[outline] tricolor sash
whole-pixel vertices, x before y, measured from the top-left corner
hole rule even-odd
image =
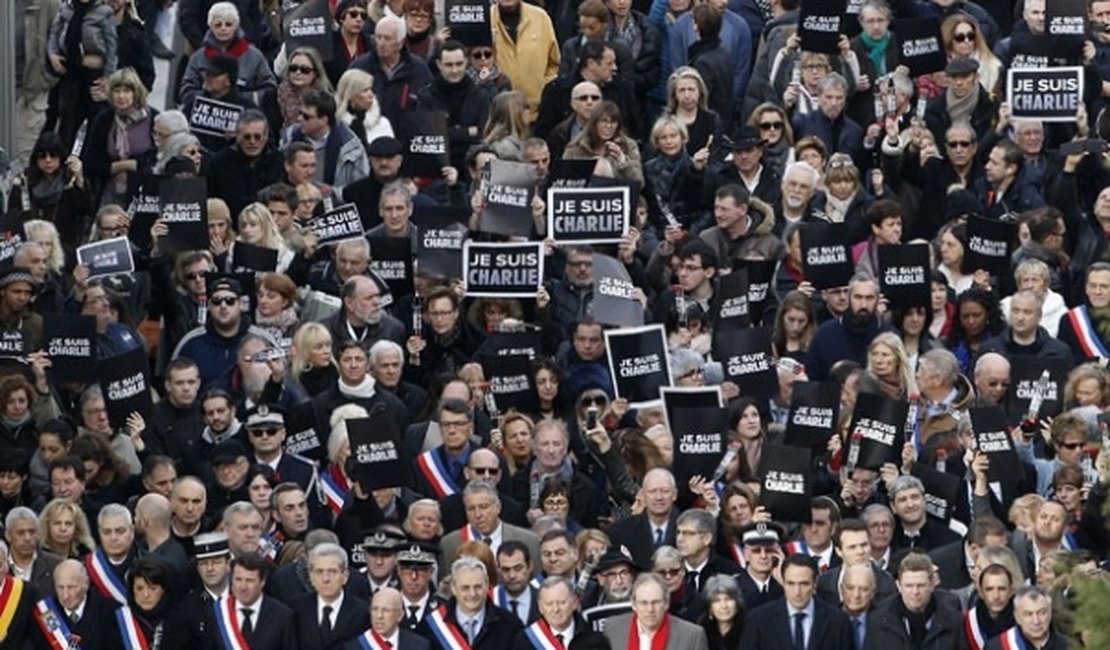
[[[1027,645],[1018,627],[1014,626],[999,636],[1003,650],[1027,650]]]
[[[447,611],[445,606],[441,605],[440,607],[428,613],[425,617],[425,621],[437,639],[441,648],[448,650],[471,650],[467,637],[458,626],[446,620]]]
[[[391,645],[373,629],[369,629],[367,632],[357,637],[358,642],[363,650],[387,650]]]
[[[325,472],[320,475],[320,484],[326,506],[336,515],[341,513],[344,505],[348,490],[343,488],[337,480],[332,476],[330,472]]]
[[[1082,305],[1066,312],[1080,347],[1088,358],[1110,358],[1110,352],[1098,335],[1090,318],[1086,305]]]
[[[565,650],[565,646],[557,639],[547,623],[542,617],[539,620],[525,628],[525,634],[536,650]]]
[[[101,548],[85,556],[85,565],[88,571],[90,578],[102,595],[122,605],[126,605],[128,601],[127,596],[127,589],[122,581],[113,570],[107,556]]]
[[[48,596],[38,601],[35,606],[34,616],[37,624],[53,650],[81,650],[80,637],[71,633],[68,627],[65,616],[57,609],[54,599]]]
[[[802,554],[807,556],[811,555],[808,543],[804,540],[794,540],[792,541],[788,541],[784,546],[784,550],[787,555],[796,554]]]
[[[234,598],[229,594],[213,603],[217,631],[222,639],[226,650],[249,650],[249,646],[242,632],[240,619]]]
[[[276,562],[278,556],[284,543],[284,535],[280,530],[276,530],[271,534],[265,535],[261,538],[260,547],[260,553],[267,562],[272,563]]]
[[[982,650],[988,640],[985,635],[978,620],[978,612],[977,607],[973,607],[964,613],[964,627],[966,636],[971,650]]]
[[[149,650],[148,643],[137,620],[129,607],[124,605],[115,610],[115,614],[123,642],[125,650]]]
[[[742,568],[747,568],[747,561],[743,551],[742,546],[733,539],[729,539],[727,543],[727,549],[733,561]]]
[[[424,477],[440,499],[450,496],[460,491],[459,487],[452,478],[446,467],[434,449],[421,453],[417,458],[417,466]]]
[[[8,632],[11,628],[24,588],[24,584],[22,580],[9,575],[0,584],[0,643],[6,638]]]

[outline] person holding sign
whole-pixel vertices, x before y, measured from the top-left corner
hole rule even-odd
[[[605,100],[595,108],[583,129],[568,145],[562,156],[566,159],[589,159],[604,158],[612,164],[616,177],[633,182],[641,186],[644,182],[639,146],[626,134],[623,126],[624,120],[617,104]]]
[[[197,133],[202,145],[211,155],[226,148],[235,134],[238,121],[243,111],[256,107],[252,100],[240,94],[238,87],[238,60],[229,54],[221,53],[207,60],[202,73],[203,84],[201,90],[182,107],[182,112],[189,117],[192,130]]]
[[[426,297],[424,314],[425,332],[414,333],[408,340],[406,345],[410,358],[419,356],[422,362],[416,366],[410,364],[406,369],[410,380],[419,384],[422,380],[443,372],[455,372],[470,360],[481,344],[484,336],[460,316],[460,298],[451,288],[441,288],[433,291]]]
[[[203,42],[196,44],[197,48],[190,57],[180,85],[178,99],[183,103],[189,102],[200,92],[202,85],[202,71],[212,54],[208,52],[232,54],[238,61],[240,89],[245,92],[256,92],[276,87],[277,83],[266,56],[251,42],[261,42],[247,38],[240,26],[240,12],[233,2],[218,2],[211,5],[207,15],[207,31],[203,36]]]
[[[997,105],[980,83],[978,71],[981,64],[975,59],[970,57],[959,57],[950,60],[944,71],[949,80],[949,86],[945,93],[929,101],[925,113],[925,123],[937,142],[941,142],[948,128],[958,123],[969,123],[976,134],[985,134],[991,127],[991,122]]]
[[[462,43],[450,39],[439,47],[434,62],[435,71],[432,82],[419,92],[419,106],[421,110],[446,112],[447,116],[451,167],[464,170],[466,153],[469,147],[479,142],[489,116],[489,103],[484,92],[468,73],[466,50]]]

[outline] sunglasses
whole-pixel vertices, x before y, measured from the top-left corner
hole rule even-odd
[[[955,33],[953,36],[953,41],[959,43],[973,42],[975,39],[975,32],[967,32],[965,33]]]
[[[1075,450],[1084,447],[1085,443],[1081,442],[1072,442],[1070,443],[1062,443],[1059,445],[1063,448],[1070,450]]]
[[[477,59],[488,59],[493,57],[494,55],[492,50],[476,50],[471,52],[471,57]]]
[[[763,122],[759,124],[759,128],[765,130],[780,130],[784,128],[784,122],[778,121],[780,122]]]
[[[199,279],[204,279],[206,274],[201,272],[196,272],[192,273],[188,273],[184,275],[185,279],[192,281],[201,280]]]
[[[238,136],[241,140],[250,141],[259,141],[263,140],[265,136],[259,133],[243,133]]]
[[[471,470],[474,473],[480,475],[494,475],[500,473],[500,468],[496,467],[472,467]]]
[[[293,73],[310,74],[315,72],[315,70],[312,66],[308,66],[296,64],[291,64],[288,66],[288,70]]]
[[[592,94],[587,95],[582,95],[572,98],[576,101],[600,101],[601,97],[600,95]]]
[[[252,429],[250,432],[251,436],[256,438],[267,437],[272,437],[278,435],[281,429],[275,428],[270,428],[266,429]]]
[[[605,405],[608,401],[606,397],[600,396],[584,397],[579,403],[583,406],[595,405],[598,406]]]
[[[368,13],[364,11],[359,11],[351,10],[346,13],[346,18],[356,18],[364,20],[368,17]]]
[[[224,297],[214,297],[208,300],[208,304],[215,306],[231,306],[239,302],[239,297],[230,297],[226,296]]]
[[[684,573],[684,569],[659,569],[655,572],[666,578],[673,578],[679,575]]]
[[[950,141],[946,142],[947,146],[951,148],[969,148],[973,146],[973,142],[966,140],[961,140],[959,141]]]

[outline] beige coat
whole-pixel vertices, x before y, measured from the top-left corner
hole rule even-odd
[[[491,12],[491,22],[496,60],[501,70],[511,81],[513,89],[523,92],[527,105],[526,121],[530,124],[535,120],[544,86],[557,77],[560,61],[560,49],[551,20],[544,10],[522,1],[520,5],[522,13],[515,43],[510,37],[500,18],[499,7],[493,6]]]

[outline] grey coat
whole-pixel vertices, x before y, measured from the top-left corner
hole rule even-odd
[[[179,93],[179,99],[182,104],[188,103],[201,91],[203,82],[201,74],[205,66],[206,51],[211,49],[236,56],[238,63],[238,89],[241,94],[248,95],[276,87],[277,81],[263,53],[255,45],[246,44],[245,50],[236,55],[217,43],[211,31],[205,35],[203,47],[190,56],[183,76]],[[233,50],[243,36],[241,28],[232,41]]]
[[[103,75],[107,76],[116,71],[118,65],[116,24],[113,9],[105,3],[94,5],[84,16],[81,26],[81,47],[84,54],[90,55],[94,54],[103,56],[105,62]],[[67,4],[62,6],[55,17],[51,26],[47,46],[49,54],[65,56],[65,39],[74,15],[74,9]],[[71,68],[81,62],[67,61],[67,68]]]
[[[670,627],[664,650],[708,650],[708,640],[702,627],[671,615],[669,625]],[[629,647],[629,633],[631,624],[632,614],[623,614],[606,620],[604,631],[605,638],[609,640],[611,647],[621,649]]]

